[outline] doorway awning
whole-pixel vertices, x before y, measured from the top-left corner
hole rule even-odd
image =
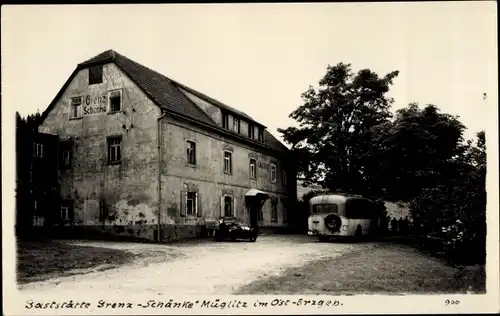
[[[245,193],[245,197],[258,197],[266,199],[269,197],[267,193],[264,192],[254,188],[251,189]]]

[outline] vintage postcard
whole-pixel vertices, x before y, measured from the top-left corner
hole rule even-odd
[[[223,314],[499,313],[498,110],[497,15],[495,2],[433,2],[401,3],[285,3],[102,5],[7,5],[2,7],[2,187],[4,315]]]

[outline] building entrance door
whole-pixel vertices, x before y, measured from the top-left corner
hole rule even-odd
[[[251,227],[256,229],[258,233],[258,228],[259,214],[264,203],[269,197],[267,193],[256,189],[250,189],[245,195],[246,202],[249,215],[249,223]]]
[[[250,219],[250,226],[255,229],[258,230],[258,219],[259,205],[260,203],[255,202],[257,201],[250,201],[248,204],[249,215]]]

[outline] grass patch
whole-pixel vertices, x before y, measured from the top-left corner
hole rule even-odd
[[[408,294],[465,293],[470,287],[471,280],[476,283],[475,290],[484,291],[484,275],[472,272],[464,272],[464,270],[448,266],[440,260],[426,255],[413,248],[401,245],[381,244],[367,250],[346,254],[341,257],[317,261],[302,267],[287,270],[283,275],[255,281],[239,289],[236,294],[322,294],[341,295],[364,294]]]
[[[101,270],[113,268],[119,265],[130,262],[136,258],[138,255],[127,251],[97,247],[70,245],[62,242],[46,241],[41,242],[17,242],[17,281],[21,284],[49,279],[55,277],[71,275],[79,270],[93,268],[99,266]]]

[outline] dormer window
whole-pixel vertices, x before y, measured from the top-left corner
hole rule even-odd
[[[240,120],[238,118],[234,117],[233,118],[233,131],[239,133],[240,131]]]
[[[102,65],[98,65],[89,68],[89,85],[98,84],[102,83],[103,81],[103,67]]]
[[[229,127],[229,115],[224,113],[222,115],[222,127],[226,129],[230,128]]]
[[[248,126],[248,137],[252,139],[254,139],[254,126],[250,124]]]

